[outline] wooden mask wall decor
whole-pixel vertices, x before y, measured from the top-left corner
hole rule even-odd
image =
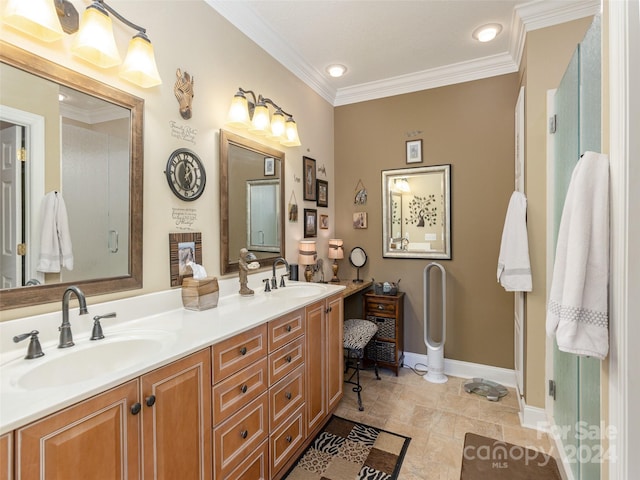
[[[192,101],[194,94],[193,87],[194,89],[194,78],[186,70],[183,74],[180,68],[177,68],[176,75],[177,79],[174,86],[174,92],[179,104],[179,109],[181,117],[186,120],[190,119],[192,115]]]

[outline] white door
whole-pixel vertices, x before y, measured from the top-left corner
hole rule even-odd
[[[0,199],[0,210],[2,230],[1,239],[1,288],[11,288],[22,285],[22,258],[18,254],[18,243],[22,242],[22,216],[16,213],[22,211],[22,201],[21,162],[19,156],[22,145],[23,127],[12,124],[0,131],[0,154],[1,158],[0,173],[1,188]]]

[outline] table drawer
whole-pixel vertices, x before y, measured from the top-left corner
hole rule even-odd
[[[234,469],[268,437],[268,395],[265,393],[233,415],[218,427],[214,428],[214,446],[213,444],[215,478],[223,478]]]
[[[218,383],[213,388],[213,422],[215,426],[221,423],[232,414],[248,403],[256,398],[266,391],[268,387],[267,357],[257,363],[238,372]]]
[[[300,337],[269,355],[269,386],[273,385],[304,363],[304,337]]]
[[[269,473],[269,441],[266,440],[255,450],[237,467],[227,476],[226,476],[224,480],[267,480],[270,478]]]
[[[298,407],[304,403],[304,396],[305,392],[304,385],[304,365],[302,365],[275,385],[269,390],[270,402],[270,430],[274,430],[281,422],[292,414]]]
[[[212,374],[214,384],[239,371],[243,368],[255,363],[267,355],[267,325],[264,324],[242,333],[216,344],[212,348]]]
[[[274,431],[270,437],[270,465],[272,474],[277,473],[287,462],[296,451],[303,443],[305,439],[305,410],[303,405],[294,414],[294,415]]]
[[[304,333],[305,329],[304,314],[304,308],[286,315],[276,320],[269,322],[268,327],[268,346],[269,354],[273,352]]]
[[[395,316],[396,310],[395,300],[390,298],[389,300],[378,298],[366,298],[366,303],[365,310],[367,314],[386,314],[390,315]]]

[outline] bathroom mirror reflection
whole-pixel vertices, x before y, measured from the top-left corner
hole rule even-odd
[[[220,139],[221,269],[222,275],[238,271],[238,257],[241,248],[246,248],[255,255],[262,268],[271,266],[276,258],[284,256],[284,222],[283,215],[284,195],[282,185],[285,155],[280,151],[226,131],[220,130]]]
[[[141,287],[142,263],[142,100],[40,58],[3,42],[0,49],[0,132],[2,136],[3,168],[2,225],[6,236],[1,260],[2,276],[0,308],[4,309],[60,300],[63,290],[70,284],[79,285],[87,296]]]
[[[450,204],[450,165],[424,167],[387,170],[382,172],[383,212],[383,256],[389,258],[451,259]]]

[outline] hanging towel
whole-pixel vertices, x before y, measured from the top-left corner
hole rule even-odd
[[[527,199],[523,193],[515,191],[512,195],[508,207],[502,237],[497,270],[497,279],[506,291],[515,291],[530,292],[532,288],[532,282],[529,253],[526,219]]]
[[[567,193],[560,223],[549,302],[547,309],[546,328],[548,336],[556,335],[558,347],[561,351],[604,359],[607,355],[609,346],[608,337],[609,204],[609,165],[607,155],[587,151],[579,161],[573,172]]]
[[[38,262],[37,270],[41,272],[54,273],[60,272],[62,266],[68,270],[73,270],[73,261],[72,244],[69,229],[67,211],[62,195],[58,192],[49,192],[43,199],[41,207],[41,231],[40,252]]]

